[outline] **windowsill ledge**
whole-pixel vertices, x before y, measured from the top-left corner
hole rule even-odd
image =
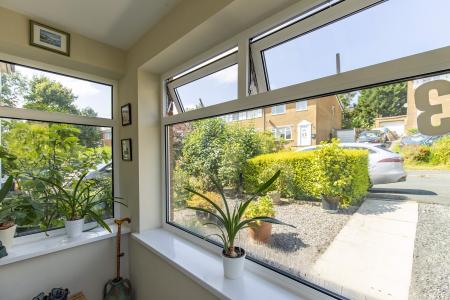
[[[155,229],[137,233],[132,233],[131,237],[152,252],[159,256],[215,295],[222,299],[245,299],[249,300],[254,299],[306,299],[275,283],[266,279],[252,271],[245,269],[242,279],[232,280],[224,278],[223,274],[221,257],[200,247],[189,241],[175,234],[163,229]],[[252,262],[246,261],[247,264]]]
[[[19,241],[8,250],[7,248],[8,256],[0,258],[0,266],[2,266],[45,255],[79,246],[110,238],[115,236],[117,232],[117,225],[110,225],[112,233],[100,227],[94,229],[83,233],[80,237],[73,239],[69,239],[65,234],[55,235],[57,236],[44,237],[34,240],[33,239],[27,240]],[[122,233],[125,234],[130,232],[129,227],[122,226]],[[24,238],[16,238],[19,240]]]

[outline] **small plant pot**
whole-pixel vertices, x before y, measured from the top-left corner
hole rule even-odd
[[[65,227],[66,233],[69,238],[76,238],[80,236],[82,234],[84,222],[84,219],[81,219],[72,221],[66,220],[65,223]]]
[[[270,240],[272,229],[272,224],[267,222],[260,222],[260,224],[256,224],[252,225],[248,228],[248,231],[250,238],[258,242],[265,243],[266,243]]]
[[[322,209],[323,209],[329,212],[337,212],[339,208],[340,197],[323,196],[322,197]]]
[[[16,230],[17,225],[14,225],[5,229],[0,229],[0,242],[1,240],[3,247],[4,245],[6,249],[11,248],[13,244],[13,241]]]
[[[224,273],[225,278],[232,279],[237,279],[241,277],[243,273],[246,254],[244,249],[236,247],[235,249],[241,254],[237,257],[229,257],[225,255],[225,251],[222,252],[222,256]]]
[[[283,203],[283,201],[281,201],[281,193],[277,191],[271,191],[273,192],[269,192],[268,194],[272,199],[273,204],[278,205],[284,204]]]

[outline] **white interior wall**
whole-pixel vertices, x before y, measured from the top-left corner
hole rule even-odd
[[[82,291],[88,300],[101,300],[103,291],[104,284],[115,276],[115,238],[107,239],[61,251],[14,263],[0,267],[0,300],[30,300],[35,296],[41,292],[48,292],[53,288],[57,288],[61,287],[69,289],[71,293]],[[129,277],[128,254],[128,236],[123,236],[122,249],[126,254],[122,259],[121,273],[125,277]]]

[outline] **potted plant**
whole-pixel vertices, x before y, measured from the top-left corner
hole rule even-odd
[[[69,238],[75,238],[81,235],[86,216],[92,219],[105,229],[111,232],[110,227],[104,221],[101,215],[95,210],[98,206],[105,203],[105,201],[110,201],[117,202],[124,205],[124,204],[112,198],[110,199],[106,199],[101,195],[106,191],[106,187],[99,185],[99,180],[93,179],[85,179],[88,173],[84,173],[76,180],[70,180],[64,184],[44,178],[38,178],[42,181],[50,185],[55,193],[55,195],[58,213],[65,218],[65,227],[66,233]]]
[[[277,190],[273,191],[271,191],[266,194],[272,198],[272,203],[276,205],[280,205],[284,203],[283,202],[281,199],[281,193]]]
[[[187,206],[195,207],[199,207],[207,210],[210,211],[216,212],[216,209],[207,201],[203,198],[199,196],[195,193],[187,202]],[[212,201],[221,208],[223,208],[223,205],[221,197],[219,194],[212,192],[207,192],[202,194]],[[213,217],[208,213],[201,211],[196,210],[196,216],[200,219],[205,221],[208,220],[215,221]]]
[[[224,273],[225,277],[231,279],[235,279],[242,276],[243,269],[246,255],[245,250],[235,245],[235,240],[240,230],[244,229],[249,227],[251,223],[258,221],[287,225],[293,227],[292,225],[287,224],[268,216],[260,216],[247,219],[243,218],[250,203],[267,190],[280,175],[280,170],[275,175],[266,182],[258,187],[256,193],[248,199],[239,203],[231,209],[224,195],[222,186],[216,181],[212,180],[220,194],[224,205],[224,209],[211,200],[207,197],[191,189],[185,188],[190,192],[199,196],[211,204],[217,212],[212,211],[204,208],[188,206],[189,209],[204,212],[209,214],[215,218],[217,222],[211,222],[203,224],[216,226],[219,232],[210,236],[216,236],[220,238],[223,244],[222,256]]]
[[[274,217],[275,215],[275,209],[274,209],[271,197],[267,196],[258,197],[258,200],[250,203],[244,215],[244,219],[250,219],[261,216]],[[272,227],[272,223],[259,221],[255,221],[257,222],[250,223],[248,229],[249,237],[258,242],[267,243],[271,236]]]
[[[16,209],[20,206],[20,203],[16,201],[12,198],[5,198],[11,189],[13,185],[13,177],[9,176],[5,182],[0,190],[0,240],[5,247],[8,248],[12,246],[13,240],[17,225],[14,222],[14,213]]]
[[[334,139],[329,143],[322,143],[321,147],[317,150],[317,155],[315,158],[315,168],[317,168],[317,178],[316,185],[317,193],[320,195],[323,209],[332,212],[338,212],[340,202],[343,194],[351,182],[351,176],[349,175],[346,166],[348,164],[346,156],[343,149],[338,144],[338,140]]]

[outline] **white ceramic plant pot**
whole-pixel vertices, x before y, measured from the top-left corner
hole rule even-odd
[[[66,220],[65,223],[65,227],[66,233],[69,238],[74,238],[78,237],[82,234],[84,222],[84,219],[80,219],[78,220],[70,221]]]
[[[13,240],[17,225],[14,225],[10,227],[9,228],[0,230],[0,240],[2,243],[2,245],[6,247],[6,249],[10,248],[13,244]]]
[[[245,253],[239,257],[233,258],[226,256],[222,253],[224,276],[229,279],[237,279],[241,277],[243,273],[246,254],[243,249],[241,250]]]

